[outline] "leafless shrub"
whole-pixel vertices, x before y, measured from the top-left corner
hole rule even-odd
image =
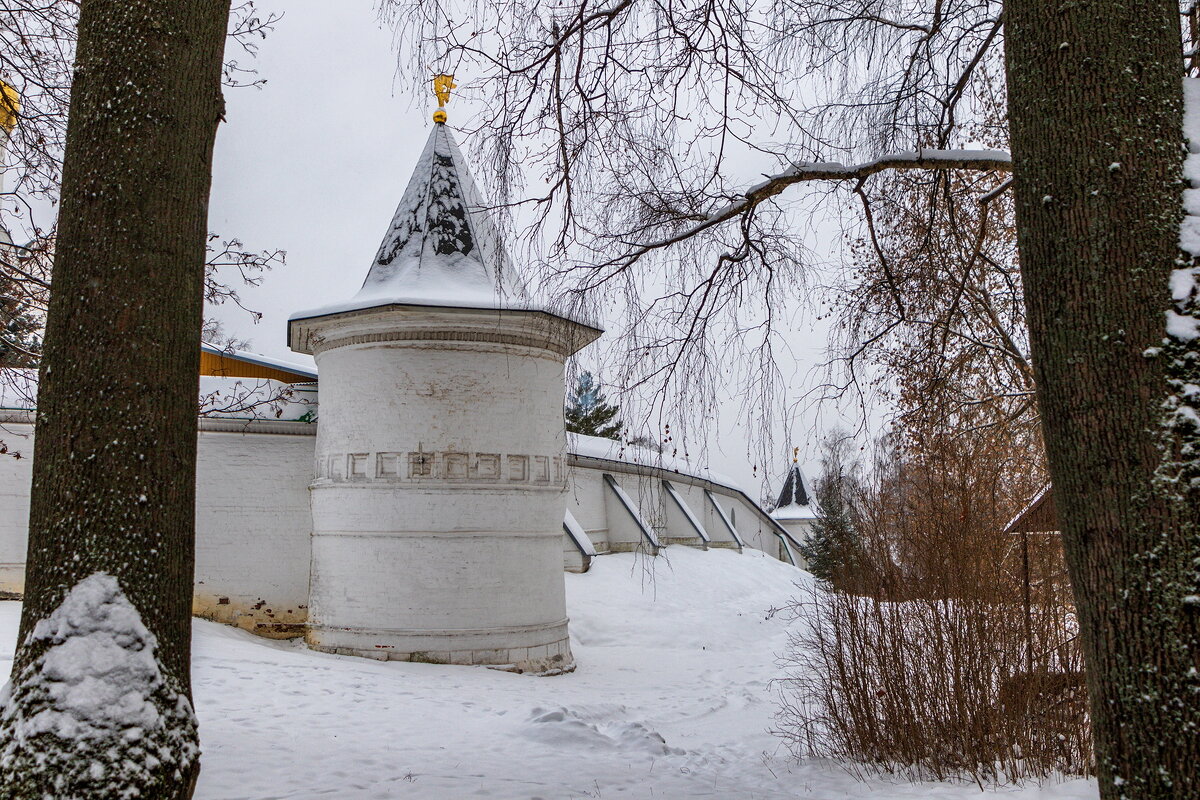
[[[857,501],[862,564],[850,581],[851,591],[816,588],[792,602],[795,626],[783,664],[787,675],[780,683],[779,732],[796,755],[838,758],[853,769],[898,774],[910,779],[973,780],[983,786],[1091,772],[1091,747],[1081,655],[1075,641],[1075,622],[1058,536],[1004,534],[1005,523],[1040,478],[1036,465],[1012,465],[1012,445],[984,428],[968,436],[944,434],[926,438],[887,453]]]

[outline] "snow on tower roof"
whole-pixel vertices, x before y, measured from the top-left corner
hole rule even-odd
[[[357,298],[393,298],[432,299],[476,302],[486,307],[512,300],[519,304],[529,301],[526,287],[513,269],[457,145],[445,124],[437,123],[433,129]]]
[[[526,286],[511,263],[499,233],[474,182],[460,150],[445,123],[435,123],[360,291],[349,301],[291,314],[292,321],[388,305],[403,305],[543,311],[566,317],[532,301]]]
[[[793,463],[786,478],[775,508],[770,515],[777,520],[788,520],[811,519],[817,516],[812,490],[805,476],[797,463]]]

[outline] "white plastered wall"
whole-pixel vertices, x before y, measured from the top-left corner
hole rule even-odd
[[[321,339],[314,351],[323,382],[312,497],[313,539],[308,643],[321,649],[391,659],[502,665],[538,672],[571,668],[565,606],[563,532],[566,438],[562,420],[564,358],[551,335],[567,326],[521,315],[471,310],[373,309],[318,321]]]
[[[737,490],[701,477],[646,465],[570,454],[568,459],[570,480],[567,496],[568,506],[600,552],[649,549],[614,494],[604,483],[603,476],[609,474],[633,501],[645,522],[654,528],[661,541],[695,539],[695,533],[681,513],[673,513],[665,505],[670,502],[662,488],[662,479],[668,480],[703,525],[711,540],[709,546],[737,547],[705,495],[706,488],[726,513],[744,544],[784,561],[789,561],[781,546],[778,527],[763,509]]]
[[[604,554],[611,551],[609,525],[606,509],[606,496],[609,492],[604,484],[602,471],[571,466],[568,469],[568,479],[567,490],[564,496],[565,504],[586,532],[598,553]]]
[[[199,439],[197,533],[197,580],[194,610],[197,614],[237,625],[263,635],[298,636],[307,617],[311,536],[309,485],[312,479],[316,425],[288,422],[203,421]],[[625,511],[611,506],[611,494],[602,478],[610,473],[640,507],[648,525],[654,513],[661,513],[661,478],[666,476],[703,523],[714,545],[730,538],[702,492],[707,487],[729,517],[746,545],[786,561],[777,531],[764,512],[736,490],[692,476],[634,465],[570,456],[566,492],[560,496],[601,553],[609,551],[609,530],[627,524]],[[32,425],[11,415],[0,431],[0,439],[25,458],[0,457],[0,592],[20,593],[23,589],[26,531],[32,466]],[[561,554],[564,568],[581,568],[578,550],[564,537]],[[480,508],[497,515],[503,511],[483,494],[478,499]],[[448,553],[438,581],[455,573],[454,558]],[[608,518],[610,508],[620,512],[613,521]],[[632,540],[632,530],[621,534]]]
[[[776,521],[798,542],[803,542],[807,540],[810,535],[813,519],[783,519]]]
[[[25,412],[8,413],[0,411],[0,441],[7,446],[9,453],[0,456],[0,598],[22,595],[24,588],[24,571],[30,491],[32,478],[33,430],[30,415]]]
[[[217,421],[202,420],[198,439],[196,579],[193,613],[271,636],[296,636],[307,614],[310,532],[308,489],[313,455],[315,426],[300,423]],[[29,421],[4,423],[0,437],[12,451],[20,450],[23,458],[0,457],[0,592],[18,596],[23,593],[33,446],[33,424]]]
[[[308,605],[311,521],[308,486],[312,471],[315,426],[302,423],[243,423],[222,421],[207,424],[224,429],[200,431],[197,470],[198,491],[197,502],[196,581],[193,612],[201,616],[233,624],[266,636],[295,636],[302,633]]]

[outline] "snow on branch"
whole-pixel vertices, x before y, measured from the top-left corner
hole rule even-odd
[[[815,181],[862,181],[880,172],[914,170],[958,170],[1011,172],[1012,165],[1010,153],[998,150],[953,150],[920,149],[886,155],[867,162],[849,165],[838,162],[801,162],[750,187],[739,197],[699,222],[663,239],[635,246],[612,263],[628,267],[651,252],[685,241],[704,231],[748,213],[761,204],[797,184]]]
[[[983,171],[1011,171],[1011,156],[1006,151],[990,150],[945,150],[919,149],[888,155],[856,165],[846,165],[839,162],[801,162],[747,190],[746,197],[750,199],[773,196],[795,183],[817,180],[860,180],[886,170],[935,169],[957,169]]]

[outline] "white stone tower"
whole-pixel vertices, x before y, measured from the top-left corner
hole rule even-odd
[[[322,650],[380,658],[462,664],[510,665],[516,670],[547,673],[574,668],[567,634],[562,557],[565,476],[564,359],[599,336],[601,330],[532,305],[500,242],[449,130],[440,120],[433,129],[361,291],[348,303],[293,315],[288,328],[291,349],[315,355],[320,375],[320,410],[312,500],[313,531],[308,644]]]

